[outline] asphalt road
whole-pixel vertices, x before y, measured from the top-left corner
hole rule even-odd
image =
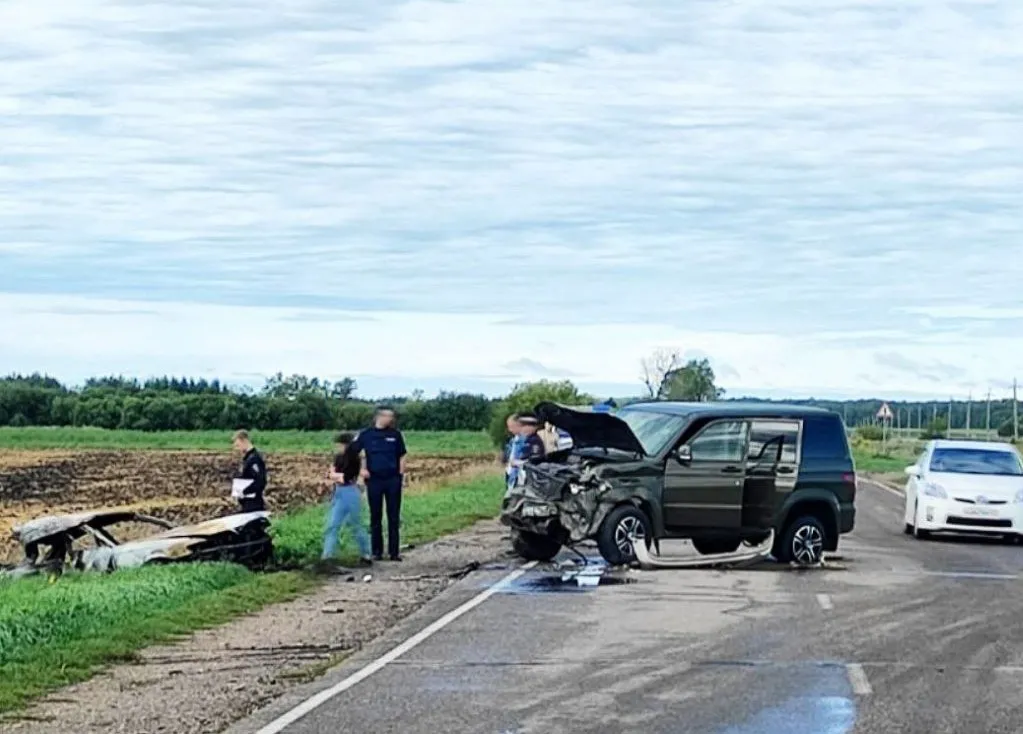
[[[548,585],[550,574],[534,569],[417,645],[284,728],[286,734],[334,734],[339,731],[412,734],[606,732],[753,734],[995,733],[1023,731],[1023,547],[978,540],[918,541],[902,534],[902,498],[866,482],[859,491],[857,530],[843,539],[837,566],[823,570],[665,571],[628,573],[629,582],[586,589]],[[317,691],[341,681],[508,573],[496,569],[471,577],[381,643],[321,681],[232,729],[232,734],[252,734]]]

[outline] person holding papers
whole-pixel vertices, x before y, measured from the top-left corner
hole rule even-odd
[[[253,445],[247,431],[241,430],[235,433],[233,441],[234,448],[243,456],[242,464],[232,483],[232,496],[239,502],[241,513],[258,512],[265,511],[264,492],[267,485],[267,472],[265,463],[263,458]]]

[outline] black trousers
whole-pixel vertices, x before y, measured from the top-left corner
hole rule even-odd
[[[400,545],[400,515],[402,491],[402,477],[375,477],[371,476],[367,483],[367,496],[370,512],[371,545],[373,555],[378,557],[383,555],[383,531],[382,527],[383,511],[386,503],[388,531],[388,556],[395,557],[399,555]]]
[[[266,508],[265,503],[262,497],[258,497],[254,498],[239,498],[240,509],[240,513],[260,512],[265,511]]]

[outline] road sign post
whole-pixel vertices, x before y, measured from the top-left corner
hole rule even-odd
[[[875,417],[881,421],[882,427],[882,452],[886,452],[888,441],[888,434],[893,416],[893,412],[887,402],[883,402]]]

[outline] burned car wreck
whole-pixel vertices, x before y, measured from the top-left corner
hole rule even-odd
[[[733,554],[743,543],[761,544],[774,535],[772,553],[778,561],[819,564],[824,552],[836,550],[839,535],[853,530],[855,474],[841,416],[813,407],[738,403],[677,403],[661,401],[629,405],[617,414],[585,412],[546,402],[536,406],[537,418],[571,434],[574,447],[525,464],[515,485],[509,487],[503,500],[501,522],[511,528],[513,548],[526,560],[550,561],[564,548],[592,539],[612,566],[635,562],[634,541],[649,547],[661,539],[689,539],[701,555]]]
[[[2,570],[3,575],[18,577],[44,572],[59,573],[67,569],[108,572],[154,564],[201,561],[223,561],[240,563],[255,568],[265,565],[272,557],[272,542],[269,532],[269,512],[259,512],[230,515],[187,526],[177,526],[158,518],[124,510],[107,510],[68,515],[42,517],[12,528],[12,534],[24,549],[24,558],[18,565]],[[140,539],[121,542],[116,537],[117,525],[139,524],[157,529],[154,533]],[[86,548],[75,544],[83,540]]]

